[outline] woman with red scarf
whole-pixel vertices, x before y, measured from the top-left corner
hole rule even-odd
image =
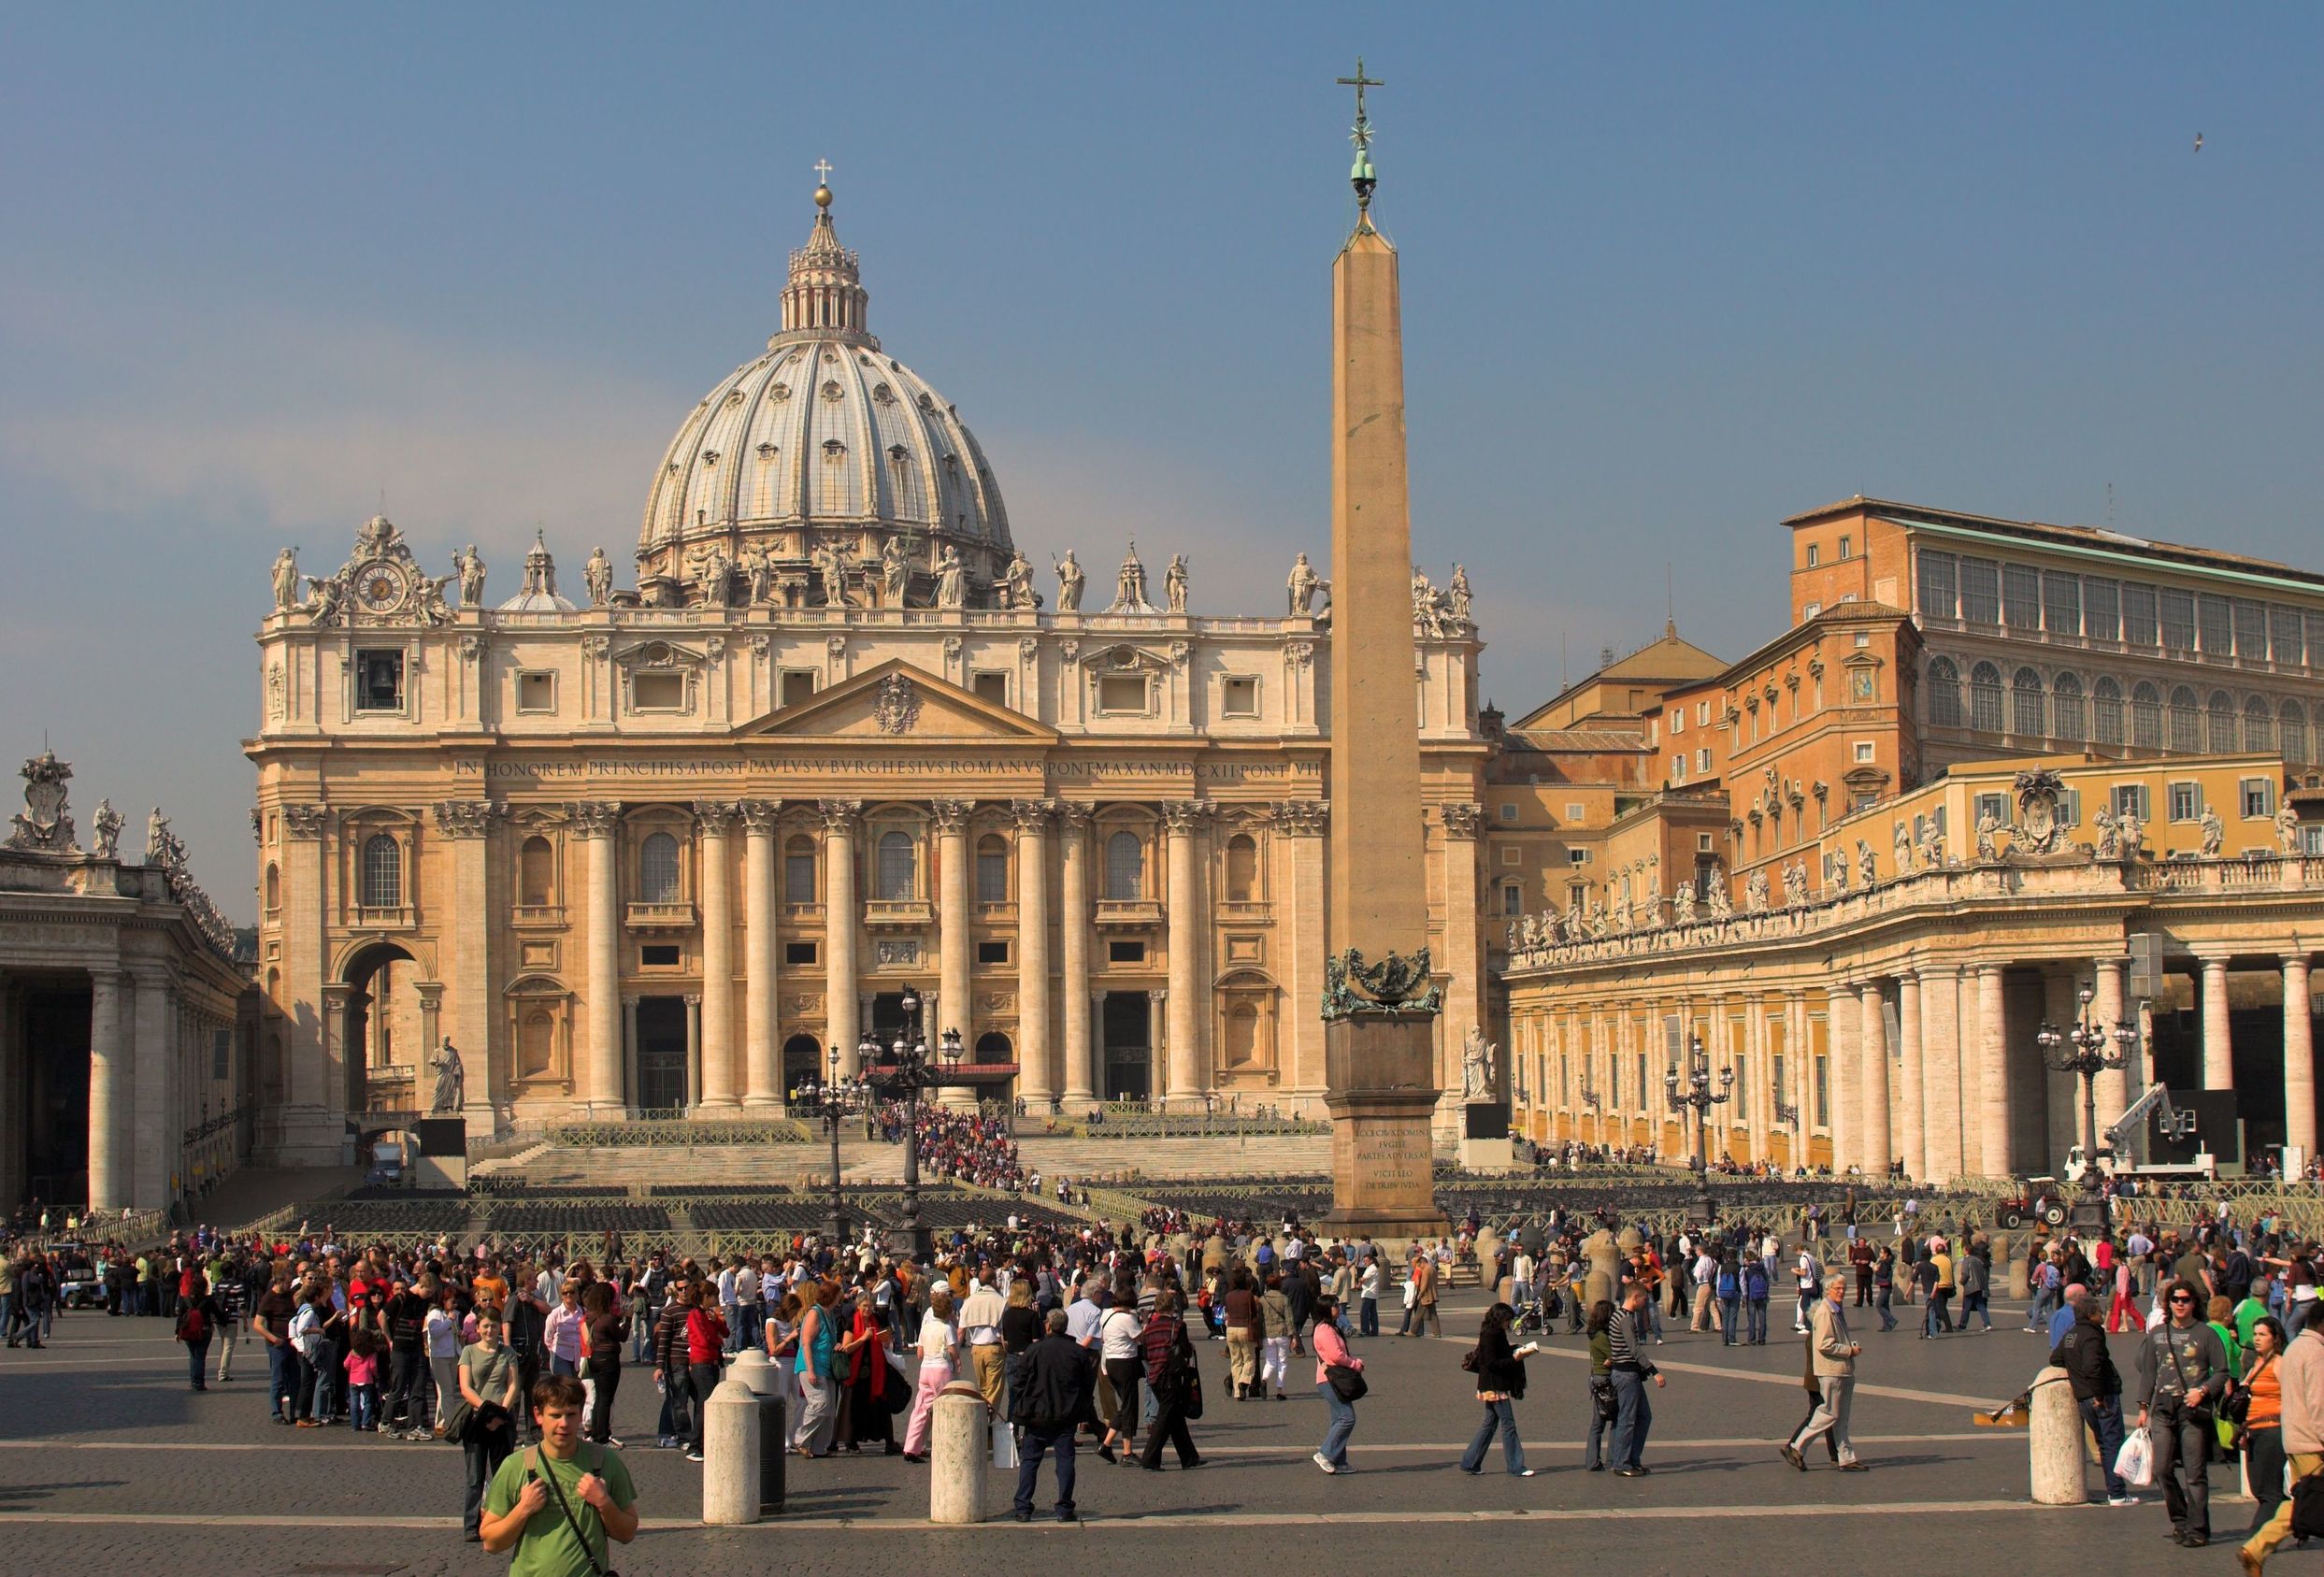
[[[903,1384],[887,1359],[888,1332],[885,1321],[876,1312],[870,1291],[857,1293],[851,1328],[839,1344],[839,1356],[845,1365],[849,1398],[848,1426],[843,1433],[844,1449],[854,1454],[867,1443],[882,1443],[886,1455],[899,1455],[903,1447],[893,1437],[890,1396]]]
[[[699,1297],[686,1318],[685,1336],[689,1370],[689,1384],[693,1399],[693,1429],[686,1460],[702,1462],[708,1401],[718,1384],[729,1330],[714,1297]]]

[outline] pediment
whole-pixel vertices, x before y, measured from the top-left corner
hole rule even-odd
[[[742,736],[929,743],[1001,742],[1038,746],[1057,742],[1056,731],[1008,708],[998,706],[901,659],[892,659],[823,691],[806,703],[781,709],[742,727]]]
[[[709,654],[704,651],[670,640],[655,638],[638,641],[611,652],[611,660],[615,666],[627,668],[670,669],[704,666]]]

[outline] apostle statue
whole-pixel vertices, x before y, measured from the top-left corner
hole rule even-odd
[[[1868,888],[1875,884],[1877,877],[1876,857],[1872,846],[1866,840],[1858,839],[1856,845],[1858,867],[1862,884]]]
[[[298,576],[295,549],[285,547],[279,554],[272,566],[272,587],[277,611],[290,610],[297,605]]]
[[[463,606],[469,609],[481,608],[485,586],[486,566],[475,544],[471,544],[454,555],[454,566]]]
[[[2300,854],[2301,834],[2300,817],[2294,808],[2288,804],[2281,804],[2273,818],[2281,853],[2288,855]]]
[[[1495,1047],[1486,1041],[1480,1029],[1472,1025],[1467,1034],[1462,1053],[1463,1099],[1466,1104],[1490,1103],[1497,1099],[1493,1063]]]
[[[1470,622],[1472,600],[1471,589],[1463,566],[1456,562],[1448,588],[1450,613],[1456,623],[1465,624]]]
[[[93,854],[99,859],[109,860],[117,857],[118,840],[124,820],[110,805],[108,799],[101,800],[93,818],[94,826]]]
[[[2200,818],[2200,853],[2206,857],[2217,857],[2222,852],[2225,831],[2224,822],[2214,805],[2204,804]]]
[[[1287,582],[1289,614],[1295,616],[1312,615],[1315,594],[1320,581],[1305,552],[1298,553]]]
[[[611,594],[613,575],[612,566],[603,548],[595,548],[582,571],[591,607],[602,607],[608,605]]]
[[[937,585],[937,606],[940,609],[957,609],[965,606],[965,569],[956,551],[950,543],[944,543],[934,566]]]
[[[1057,608],[1060,612],[1079,612],[1086,576],[1078,564],[1072,551],[1069,548],[1061,561],[1053,556],[1053,566],[1059,581]]]
[[[146,850],[143,863],[150,866],[165,866],[170,863],[169,854],[173,837],[168,819],[157,805],[150,813]]]
[[[1003,589],[1004,606],[1015,609],[1026,609],[1035,606],[1035,594],[1032,588],[1032,566],[1020,551],[1015,551],[1004,571]]]
[[[1186,561],[1184,554],[1173,554],[1165,575],[1165,589],[1169,611],[1175,614],[1186,613],[1188,572]]]
[[[1899,821],[1894,827],[1893,844],[1896,871],[1900,877],[1911,871],[1913,847],[1911,832],[1908,824]]]
[[[772,601],[774,566],[772,556],[762,541],[746,550],[744,556],[749,602],[753,606],[766,605]]]
[[[893,608],[903,608],[907,603],[911,568],[908,552],[900,533],[886,537],[881,547],[882,605]]]
[[[430,1110],[431,1113],[457,1113],[463,1110],[465,1103],[465,1071],[461,1056],[448,1036],[442,1039],[439,1050],[427,1060],[437,1074]]]

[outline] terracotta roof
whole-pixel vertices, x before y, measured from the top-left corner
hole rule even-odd
[[[1510,737],[1526,746],[1545,753],[1582,753],[1624,752],[1644,753],[1650,749],[1643,733],[1620,729],[1574,728],[1510,730]]]

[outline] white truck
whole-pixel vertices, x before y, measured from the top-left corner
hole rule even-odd
[[[2079,1186],[2093,1186],[2102,1179],[2130,1177],[2165,1181],[2216,1181],[2216,1159],[2206,1150],[2201,1150],[2187,1163],[2141,1165],[2132,1160],[2131,1142],[2142,1130],[2150,1113],[2157,1115],[2167,1125],[2179,1125],[2184,1133],[2193,1133],[2194,1112],[2181,1112],[2170,1100],[2166,1085],[2155,1083],[2105,1131],[2094,1168],[2082,1145],[2071,1146],[2061,1175],[2067,1183]]]

